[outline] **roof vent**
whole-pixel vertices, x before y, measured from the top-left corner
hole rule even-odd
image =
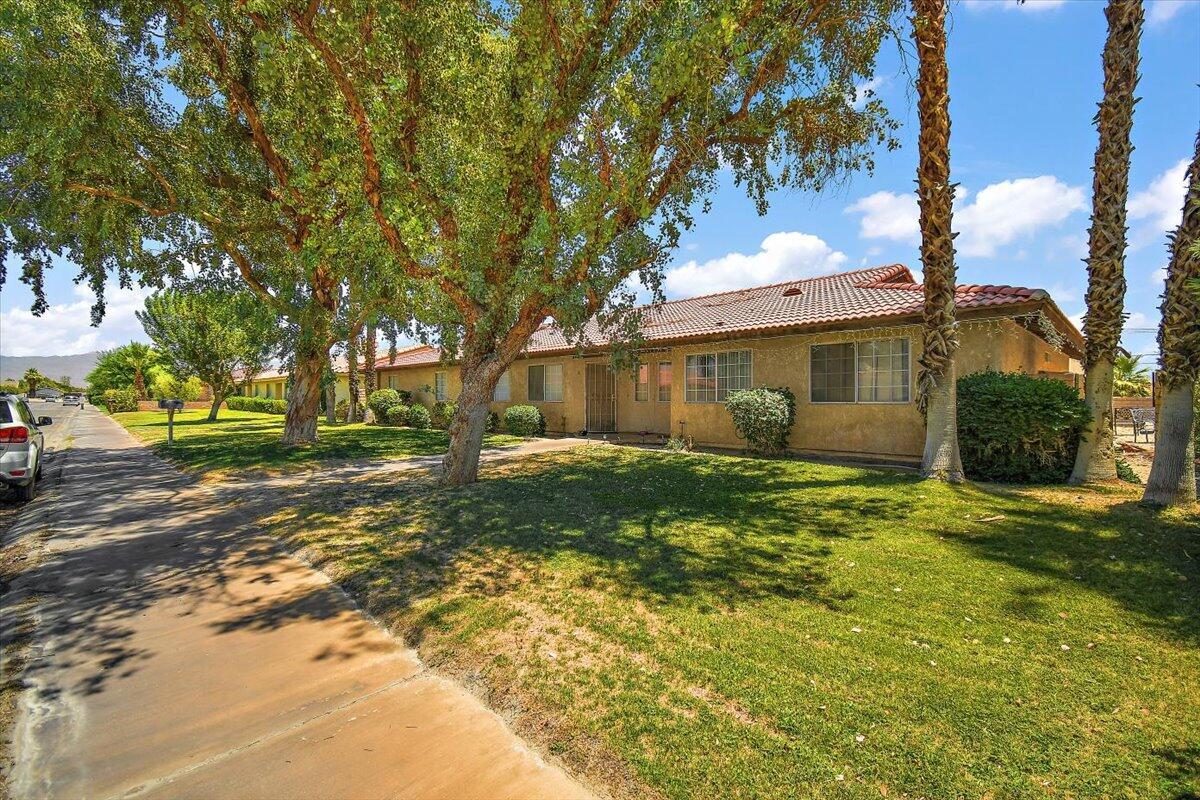
[[[800,296],[803,292],[802,286],[797,285],[793,285],[788,287],[782,292],[782,296],[787,297]]]

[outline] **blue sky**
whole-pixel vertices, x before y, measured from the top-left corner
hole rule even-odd
[[[1100,57],[1105,31],[1102,0],[1035,0],[1021,7],[1012,0],[962,0],[952,4],[949,52],[952,126],[952,173],[962,190],[955,219],[960,282],[1024,285],[1048,289],[1066,313],[1078,320],[1082,312],[1092,163],[1096,140],[1092,119],[1101,89]],[[919,271],[914,182],[917,155],[915,97],[895,43],[886,45],[872,86],[901,124],[899,151],[878,153],[874,175],[859,174],[822,194],[783,192],[772,195],[769,213],[761,218],[738,188],[725,184],[713,198],[713,207],[685,237],[667,276],[668,297],[679,297],[899,261]],[[1134,353],[1154,353],[1154,327],[1166,260],[1165,232],[1179,222],[1185,166],[1200,122],[1200,3],[1193,0],[1150,0],[1142,45],[1142,75],[1134,125],[1126,309],[1131,315],[1124,343]],[[113,346],[143,335],[133,315],[146,292],[111,291],[107,321],[97,329],[88,327],[89,295],[74,283],[70,265],[59,265],[46,282],[52,309],[36,322],[28,315],[31,295],[10,263],[11,280],[0,298],[0,351],[7,355],[63,354]]]

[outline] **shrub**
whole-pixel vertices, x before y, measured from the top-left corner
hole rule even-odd
[[[1141,485],[1143,482],[1128,461],[1121,457],[1117,457],[1115,462],[1118,479],[1124,482],[1128,483]]]
[[[547,419],[540,408],[535,407],[538,414],[538,420],[536,432],[536,435],[540,437],[545,437],[547,430]]]
[[[400,426],[408,424],[411,408],[405,404],[398,404],[387,407],[380,418],[384,423],[389,425]]]
[[[664,445],[664,448],[669,451],[684,452],[691,452],[695,447],[693,438],[689,435],[685,436],[673,436],[668,439]]]
[[[225,400],[226,407],[231,410],[244,411],[283,415],[287,410],[287,402],[283,400],[262,397],[246,396],[231,396]]]
[[[725,404],[740,435],[746,439],[748,450],[768,454],[775,454],[784,451],[794,416],[794,398],[790,404],[789,399],[780,391],[775,389],[759,388],[733,392],[727,398]]]
[[[138,411],[138,398],[134,389],[110,389],[103,391],[102,402],[109,414],[123,412]]]
[[[400,397],[401,403],[407,406],[413,404],[414,397],[412,392],[407,390],[397,390]]]
[[[539,434],[539,428],[544,434],[544,418],[537,407],[529,405],[516,405],[508,407],[505,411],[505,426],[508,432],[516,436],[529,437]]]
[[[1002,373],[990,370],[965,376],[957,381],[957,419],[960,451],[965,472],[971,479],[1026,483],[1056,483],[1065,481],[1071,472],[1082,431],[1090,418],[1089,410],[1074,388],[1061,381],[1033,377],[1023,373]]]
[[[336,401],[335,408],[335,419],[340,422],[344,422],[348,421],[349,413],[349,399],[341,399]]]
[[[487,417],[485,429],[486,433],[493,433],[500,429],[500,416],[494,411],[489,411]]]
[[[386,388],[373,391],[367,398],[367,406],[375,416],[376,420],[382,422],[388,419],[388,410],[394,407],[402,405],[400,394],[396,390]]]
[[[431,421],[431,416],[429,410],[424,406],[419,404],[410,405],[407,417],[409,426],[418,429],[425,429],[430,427]]]
[[[434,403],[432,410],[431,418],[432,426],[441,429],[448,429],[456,412],[456,403],[449,401],[439,401]]]

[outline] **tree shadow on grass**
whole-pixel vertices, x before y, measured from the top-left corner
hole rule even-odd
[[[1049,618],[1048,601],[1060,585],[1074,585],[1107,597],[1164,633],[1193,645],[1200,644],[1200,525],[1200,519],[1175,512],[1164,514],[1148,510],[1133,501],[1097,505],[1088,501],[1087,490],[1065,490],[1056,502],[1041,501],[1018,490],[998,487],[980,487],[988,496],[988,508],[1002,519],[970,523],[963,530],[947,532],[948,538],[974,554],[1045,580],[1040,587],[1013,587],[1009,610],[1029,621]]]

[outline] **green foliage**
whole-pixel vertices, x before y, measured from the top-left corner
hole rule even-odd
[[[142,399],[147,396],[146,387],[153,384],[163,371],[163,361],[156,350],[142,343],[133,342],[111,350],[102,352],[98,358],[96,365],[86,378],[88,399],[94,404],[101,404],[104,391],[111,389],[134,389]],[[138,390],[139,379],[143,386]]]
[[[1151,387],[1151,381],[1148,369],[1140,365],[1141,356],[1132,356],[1118,355],[1114,361],[1114,381],[1113,392],[1114,396],[1127,397],[1146,397],[1150,395]]]
[[[107,389],[102,393],[101,402],[110,414],[116,413],[137,411],[139,399],[136,392],[131,388],[124,389]]]
[[[350,408],[348,399],[343,398],[336,401],[335,406],[335,419],[340,422],[347,422],[349,417],[349,412]]]
[[[987,371],[961,377],[957,383],[957,418],[960,452],[966,474],[972,479],[1024,483],[1055,483],[1065,481],[1071,472],[1082,431],[1090,418],[1089,410],[1074,388],[1061,381],[1030,376],[1024,373],[1005,373]]]
[[[262,397],[244,396],[234,395],[225,399],[225,406],[232,411],[249,411],[269,414],[284,415],[287,411],[287,401]]]
[[[431,415],[428,408],[420,404],[410,405],[407,417],[409,427],[417,429],[425,429],[431,427]]]
[[[18,394],[23,392],[24,390],[20,383],[14,381],[8,380],[0,382],[0,393]]]
[[[196,288],[186,289],[164,289],[147,298],[144,309],[137,314],[145,330],[175,374],[197,376],[211,387],[216,398],[226,397],[236,391],[236,376],[260,372],[280,340],[278,321],[269,308],[249,293]]]
[[[411,405],[414,401],[413,391],[405,390],[397,390],[401,401],[405,405]]]
[[[746,439],[748,450],[770,455],[779,453],[786,449],[788,436],[794,420],[795,410],[794,396],[790,398],[777,389],[758,388],[733,392],[727,397],[725,405],[740,435]]]
[[[1116,457],[1116,470],[1118,479],[1125,482],[1139,485],[1144,483],[1125,458]]]
[[[394,426],[403,426],[408,424],[411,412],[411,406],[400,403],[386,407],[379,418],[386,424]]]
[[[457,406],[455,402],[451,401],[439,401],[434,403],[431,414],[431,423],[433,427],[444,430],[448,429],[456,412]]]
[[[504,411],[505,427],[510,434],[528,438],[539,434],[539,429],[544,430],[544,419],[537,407],[530,405],[514,405],[509,407]]]
[[[403,405],[400,394],[396,390],[384,388],[374,391],[367,397],[367,406],[375,416],[377,421],[388,421],[388,410],[394,407]]]
[[[694,440],[690,435],[682,436],[675,435],[669,438],[664,445],[665,450],[677,452],[690,452],[694,450],[695,446]]]
[[[500,427],[500,418],[496,411],[489,411],[487,415],[485,430],[488,433],[492,433],[498,431]]]
[[[155,378],[151,387],[151,396],[158,399],[172,398],[181,399],[188,403],[199,400],[203,393],[204,386],[201,380],[195,376],[191,376],[185,379],[179,379],[174,375],[164,371],[159,373]]]

